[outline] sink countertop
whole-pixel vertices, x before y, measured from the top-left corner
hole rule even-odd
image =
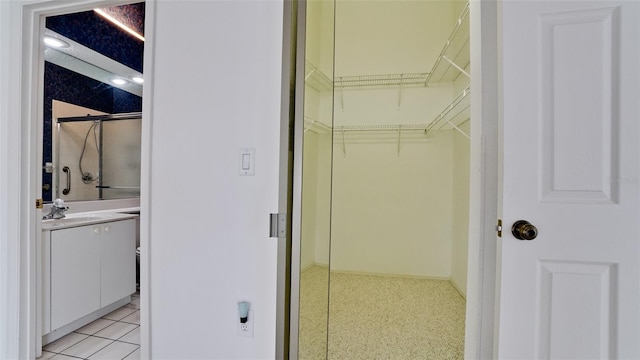
[[[54,219],[42,220],[42,231],[48,231],[81,226],[90,225],[114,221],[137,218],[140,215],[128,213],[121,213],[122,210],[111,210],[107,211],[102,211],[67,214],[63,219]],[[130,209],[126,209],[123,211],[131,211]]]

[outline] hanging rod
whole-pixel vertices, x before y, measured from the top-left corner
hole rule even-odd
[[[68,117],[56,118],[58,123],[70,122],[89,121],[104,121],[125,120],[138,119],[142,118],[142,112],[132,112],[130,113],[124,113],[101,115],[92,115],[73,117]]]
[[[428,73],[400,73],[396,74],[361,75],[353,76],[348,76],[336,77],[334,83],[335,88],[359,87],[378,86],[390,86],[413,85],[420,85],[424,86]]]
[[[454,43],[454,39],[458,36],[458,33],[464,22],[468,17],[469,13],[469,3],[467,2],[460,15],[453,30],[450,35],[445,44],[441,52],[433,66],[431,71],[426,78],[424,85],[428,86],[434,74],[437,70],[443,60],[444,60],[452,64],[455,68],[460,70],[462,68],[453,62],[453,61],[446,57],[447,52],[450,46]],[[468,74],[462,70],[463,73],[468,76]],[[461,51],[459,49],[458,53]]]

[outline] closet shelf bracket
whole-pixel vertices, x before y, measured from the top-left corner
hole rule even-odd
[[[402,85],[403,75],[401,74],[399,87],[398,94],[398,110],[401,106],[402,94]]]
[[[443,55],[442,58],[448,62],[454,67],[468,78],[471,78],[470,74],[457,64],[446,56]]]
[[[450,125],[456,130],[462,134],[470,140],[470,136],[467,134],[455,124],[451,120],[451,119],[461,113],[464,109],[455,114],[453,117],[447,118],[447,114],[448,115],[461,104],[464,99],[470,94],[470,86],[466,87],[450,104],[446,106],[444,110],[433,119],[425,128],[425,135],[438,124],[444,120],[445,123]]]
[[[464,136],[468,139],[470,140],[470,136],[461,129],[456,125],[449,120],[447,118],[446,123],[447,123],[453,127],[453,129],[454,129]]]

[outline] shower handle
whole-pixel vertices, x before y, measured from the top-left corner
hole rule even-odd
[[[64,171],[67,175],[67,183],[66,188],[62,190],[63,195],[67,195],[70,193],[71,187],[71,172],[69,167],[68,166],[64,166],[63,169],[63,173]]]

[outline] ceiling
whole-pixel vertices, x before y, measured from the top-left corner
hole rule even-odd
[[[135,77],[143,77],[143,66],[144,42],[125,31],[93,10],[81,12],[47,17],[46,22],[45,36],[56,38],[65,42],[69,46],[59,48],[45,47],[45,60],[52,63],[88,77],[121,89],[138,96],[142,96],[142,85],[131,80]],[[144,36],[144,24],[145,6],[144,2],[99,9],[139,34]],[[122,84],[113,84],[115,78],[127,80]]]
[[[91,10],[87,11],[50,17],[46,18],[46,28],[59,34],[139,72],[143,72],[143,60],[144,42],[136,38]],[[106,8],[102,10],[129,27],[144,35],[145,2]]]

